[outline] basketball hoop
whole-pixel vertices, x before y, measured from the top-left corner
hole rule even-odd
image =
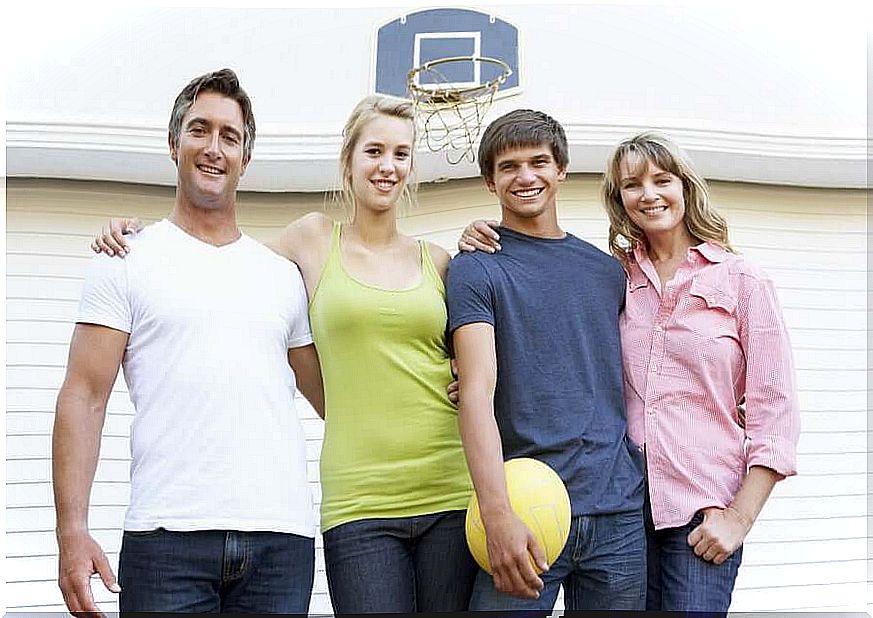
[[[512,71],[508,64],[498,59],[478,56],[458,56],[432,60],[410,70],[407,76],[407,87],[414,106],[415,116],[418,121],[421,139],[432,152],[446,151],[447,161],[453,165],[466,159],[472,163],[475,159],[475,147],[485,117],[499,88],[511,75]],[[472,82],[454,83],[445,76],[446,68],[453,63],[473,63],[475,78]],[[478,79],[487,65],[493,74],[495,67],[500,71],[499,75],[482,83]]]

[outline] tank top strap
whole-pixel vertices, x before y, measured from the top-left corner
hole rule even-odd
[[[322,277],[326,273],[333,273],[342,272],[341,263],[341,254],[340,243],[342,223],[336,220],[333,224],[327,260],[326,259]]]
[[[309,306],[311,308],[315,300],[326,281],[333,279],[342,272],[340,250],[340,243],[341,223],[335,221],[332,228],[331,237],[327,257],[314,290],[310,294]]]
[[[428,242],[425,240],[419,240],[420,249],[422,258],[422,274],[430,279],[434,286],[444,294],[445,290],[443,281],[433,262],[428,246]]]

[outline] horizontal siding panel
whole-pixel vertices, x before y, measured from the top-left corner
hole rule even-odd
[[[827,251],[844,251],[852,253],[866,252],[867,238],[863,229],[832,229],[828,231],[804,229],[792,229],[784,223],[778,227],[768,228],[763,225],[756,225],[757,220],[747,222],[744,217],[742,222],[735,224],[729,220],[732,242],[746,246],[772,246],[777,238],[785,251],[801,251],[814,244],[817,251],[821,248]]]
[[[792,347],[796,354],[800,351],[815,351],[826,357],[832,352],[838,353],[844,351],[862,352],[866,350],[866,333],[861,331],[841,330],[831,330],[815,328],[811,325],[806,325],[802,327],[795,327],[789,333]]]
[[[854,371],[866,371],[866,352],[862,350],[841,350],[799,349],[794,344],[793,356],[796,369],[801,370],[817,370],[842,369]]]
[[[761,565],[770,565],[805,564],[831,561],[866,560],[866,537],[852,539],[807,540],[800,542],[785,542],[778,544],[759,544],[748,546],[744,551],[742,562],[744,566]]]
[[[61,299],[78,301],[81,294],[84,272],[82,277],[36,276],[32,275],[20,276],[6,276],[6,292],[7,298]]]
[[[866,316],[863,311],[855,311],[842,309],[838,307],[826,312],[820,311],[814,311],[783,306],[782,310],[785,322],[789,330],[789,335],[796,327],[811,326],[824,323],[828,324],[836,330],[849,330],[861,332],[866,328]]]
[[[78,307],[78,300],[38,299],[6,299],[7,319],[74,320]]]
[[[846,411],[851,411],[861,409],[867,409],[867,388],[856,388],[852,390],[841,389],[839,385],[835,387],[812,390],[808,388],[798,387],[798,403],[801,410]]]
[[[836,475],[832,474],[824,475],[816,475],[800,474],[781,481],[776,486],[774,495],[789,497],[827,497],[836,495],[853,496],[862,496],[867,494],[869,478],[865,471],[853,474]]]
[[[89,256],[94,254],[90,246],[97,235],[102,229],[102,225],[94,227],[89,233],[74,233],[70,230],[65,229],[61,232],[52,233],[29,231],[17,231],[7,232],[6,238],[7,242],[7,252],[17,254],[27,254],[35,247],[54,255],[62,255]]]
[[[68,345],[71,339],[74,327],[73,320],[55,321],[39,321],[11,320],[6,320],[6,342],[39,343],[58,343]]]
[[[805,564],[782,564],[776,569],[770,567],[743,563],[739,571],[736,582],[736,590],[761,589],[761,581],[767,581],[767,587],[785,587],[809,585],[834,584],[839,584],[846,581],[858,581],[866,575],[866,560],[860,559],[822,562]]]
[[[770,519],[771,509],[766,507],[758,518],[747,538],[746,543],[768,543],[779,544],[788,541],[826,540],[835,538],[848,539],[864,538],[867,533],[867,522],[865,516],[859,515],[838,518],[834,517],[802,518],[794,517],[789,514],[786,519]]]
[[[862,288],[843,290],[836,296],[833,290],[826,290],[804,287],[802,288],[782,288],[777,290],[780,303],[783,307],[804,308],[814,311],[828,312],[834,309],[861,311],[866,310],[866,291]]]
[[[821,497],[807,496],[800,497],[773,495],[766,506],[773,517],[787,518],[790,516],[800,518],[827,518],[832,517],[839,518],[855,516],[866,511],[867,496],[832,496],[823,501]]]
[[[88,263],[92,258],[92,254],[71,255],[63,256],[37,253],[27,254],[18,254],[12,253],[7,255],[6,266],[6,275],[27,276],[37,276],[41,273],[51,273],[55,276],[70,278],[82,278],[87,270]]]
[[[817,433],[803,432],[800,437],[797,449],[798,453],[809,454],[819,454],[862,453],[867,451],[867,432],[821,432]]]
[[[837,474],[857,473],[866,471],[868,454],[864,452],[850,453],[812,454],[798,454],[797,459],[798,474],[826,474],[830,473]]]
[[[803,410],[801,414],[801,426],[804,433],[831,431],[841,432],[846,431],[865,431],[868,426],[868,416],[865,408],[851,411],[817,411]]]
[[[783,290],[796,289],[821,290],[835,292],[853,292],[866,287],[866,272],[862,270],[845,272],[836,277],[832,273],[787,266],[777,266],[767,263],[758,263],[772,279],[781,294]]]
[[[820,609],[827,609],[833,611],[861,611],[865,606],[865,583],[861,581],[835,584],[811,584],[794,586],[778,587],[763,585],[759,588],[740,591],[734,594],[733,601],[730,608],[732,612],[771,611],[810,611]]]

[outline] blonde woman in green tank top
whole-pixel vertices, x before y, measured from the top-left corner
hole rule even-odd
[[[321,521],[328,581],[334,613],[466,611],[478,568],[467,549],[464,533],[465,508],[472,490],[457,426],[457,408],[447,400],[446,387],[452,379],[445,337],[447,317],[443,282],[450,257],[442,247],[400,234],[396,220],[399,203],[412,201],[407,183],[412,170],[415,136],[410,103],[371,95],[357,104],[344,128],[341,154],[342,199],[352,212],[348,223],[339,224],[321,213],[311,213],[288,225],[271,249],[299,265],[310,300],[310,320],[324,380],[325,402],[325,430],[320,464],[322,492]],[[119,252],[123,230],[136,227],[139,221],[115,218],[95,244]]]
[[[452,379],[445,339],[446,318],[444,278],[450,257],[442,247],[401,235],[396,224],[398,205],[411,197],[406,183],[412,170],[415,136],[410,103],[374,96],[359,102],[345,125],[340,158],[344,201],[352,213],[348,223],[339,224],[322,214],[312,213],[286,227],[275,249],[299,265],[310,297],[310,319],[325,386],[325,428],[321,459],[321,518],[328,583],[335,613],[466,611],[477,568],[467,549],[464,534],[465,509],[472,489],[457,428],[457,410],[449,401],[445,389]]]

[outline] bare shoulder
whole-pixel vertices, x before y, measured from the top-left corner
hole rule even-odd
[[[449,253],[441,246],[433,242],[427,241],[428,251],[431,257],[434,266],[442,279],[446,278],[449,263],[451,260]]]
[[[275,242],[269,245],[272,249],[281,255],[293,261],[298,262],[302,252],[310,251],[322,245],[329,238],[333,224],[333,219],[321,212],[312,212],[301,217],[286,226]]]

